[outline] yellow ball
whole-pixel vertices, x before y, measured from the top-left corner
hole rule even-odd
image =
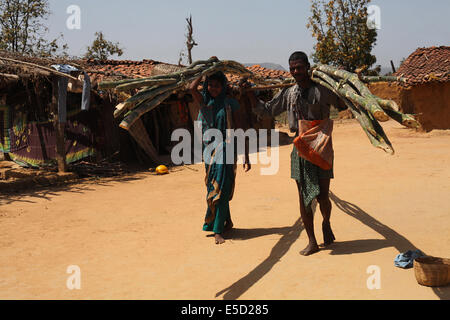
[[[168,168],[166,166],[162,165],[161,165],[157,167],[155,171],[156,171],[156,173],[161,175],[166,174],[170,173],[169,172]]]

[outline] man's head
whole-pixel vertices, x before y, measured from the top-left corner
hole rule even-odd
[[[292,54],[289,59],[289,63],[290,71],[291,75],[293,76],[297,83],[302,83],[309,80],[309,73],[310,64],[307,55],[303,52],[297,51]]]

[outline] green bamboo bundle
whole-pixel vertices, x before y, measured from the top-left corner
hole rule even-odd
[[[391,154],[394,153],[393,147],[381,126],[377,120],[381,120],[379,110],[381,108],[385,114],[387,116],[407,127],[412,128],[417,128],[421,126],[412,115],[404,114],[399,111],[399,108],[395,101],[382,99],[372,94],[366,86],[359,80],[357,75],[329,66],[320,65],[312,70],[312,80],[326,87],[331,90],[343,100],[352,113],[359,122],[361,126],[368,136],[370,141],[374,146],[382,149]],[[361,80],[396,81],[407,81],[397,77],[362,77]],[[381,118],[385,121],[385,115]]]
[[[99,84],[99,89],[113,89],[117,92],[139,90],[138,92],[116,107],[114,114],[116,118],[124,116],[120,126],[128,131],[141,116],[155,108],[166,100],[173,94],[186,89],[191,82],[200,77],[207,76],[219,71],[247,78],[257,85],[261,86],[266,89],[283,87],[296,84],[293,78],[283,79],[265,79],[256,75],[239,63],[234,61],[220,61],[215,56],[207,60],[197,61],[177,72],[145,78],[105,82]],[[322,85],[335,93],[345,104],[355,117],[368,137],[372,145],[393,155],[394,150],[389,140],[378,121],[384,122],[391,118],[405,126],[416,129],[419,125],[412,115],[400,113],[398,105],[394,101],[382,99],[372,94],[365,83],[384,81],[394,81],[403,82],[407,80],[397,77],[367,77],[356,74],[327,65],[318,65],[312,69],[312,80]]]
[[[342,93],[342,89],[341,85],[328,75],[314,70],[313,72],[313,81],[324,86],[335,93],[346,105],[360,124],[373,146],[381,149],[390,154],[394,154],[394,150],[382,128],[374,118],[370,116],[370,114],[365,108],[358,108],[357,99],[355,99],[354,94],[349,88],[344,96]],[[318,73],[321,77],[315,77]],[[349,98],[353,98],[353,100]]]
[[[189,66],[179,71],[170,74],[138,79],[131,79],[116,81],[103,82],[99,84],[99,89],[113,89],[117,92],[127,91],[139,89],[137,93],[116,107],[114,114],[116,118],[126,114],[120,125],[123,128],[128,130],[142,115],[156,107],[173,94],[185,88],[194,80],[199,77],[206,76],[220,71],[245,77],[250,79],[257,84],[275,85],[279,81],[268,81],[254,74],[242,65],[233,61],[220,61],[214,57],[207,60],[195,62]]]
[[[364,83],[360,81],[358,75],[347,71],[338,69],[327,65],[319,65],[315,68],[318,70],[328,74],[328,75],[333,76],[339,78],[343,81],[350,83],[352,85],[359,91],[360,95],[364,100],[364,105],[367,110],[379,121],[385,122],[389,120],[389,117],[379,105],[375,97],[364,84]]]

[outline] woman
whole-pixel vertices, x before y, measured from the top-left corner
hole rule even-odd
[[[208,129],[217,129],[222,133],[223,141],[213,141],[215,148],[211,156],[205,159],[206,176],[205,180],[207,189],[207,201],[208,207],[203,228],[204,231],[212,231],[215,235],[215,243],[220,244],[224,243],[223,233],[230,230],[233,226],[230,213],[229,203],[232,199],[234,191],[236,171],[236,154],[235,150],[231,150],[235,153],[229,158],[234,159],[234,163],[228,163],[226,154],[228,142],[226,141],[227,129],[242,128],[239,113],[240,106],[238,102],[234,99],[227,97],[227,80],[225,75],[220,71],[208,77],[204,80],[202,93],[199,92],[198,87],[202,78],[199,78],[192,83],[190,89],[195,100],[202,105],[198,118],[202,125],[202,134],[204,135]],[[244,166],[245,173],[251,169],[248,154],[248,148],[246,148]],[[203,138],[203,148],[207,146]]]

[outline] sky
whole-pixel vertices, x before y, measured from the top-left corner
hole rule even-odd
[[[289,55],[295,51],[303,51],[311,56],[315,42],[306,26],[310,11],[310,0],[183,0],[120,0],[50,0],[49,38],[55,38],[62,32],[65,41],[69,46],[69,54],[79,56],[84,54],[88,45],[93,42],[95,32],[102,31],[108,40],[120,43],[124,50],[124,55],[118,59],[140,60],[148,59],[177,64],[180,53],[185,48],[186,18],[192,14],[194,30],[194,38],[198,45],[192,51],[194,61],[216,56],[220,59],[234,60],[243,63],[260,63],[269,62],[279,64],[287,69]],[[419,47],[450,45],[449,0],[372,0],[371,4],[380,7],[380,28],[373,54],[378,58],[376,63],[388,68],[392,59],[396,66]],[[80,8],[81,28],[70,30],[65,23],[71,15],[67,13],[67,8],[73,4]]]

